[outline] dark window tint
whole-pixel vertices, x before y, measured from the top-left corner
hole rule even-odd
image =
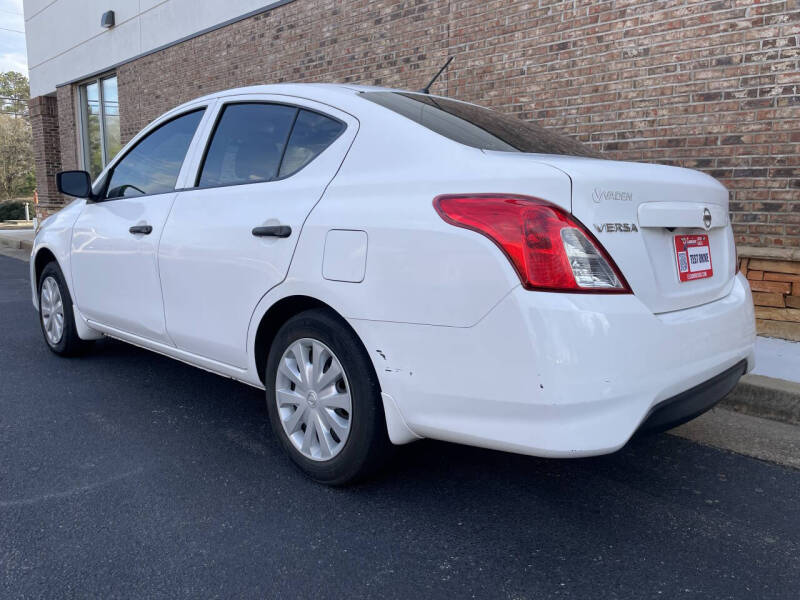
[[[305,110],[300,110],[293,128],[280,169],[279,176],[286,177],[300,170],[310,162],[331,144],[345,130],[345,125],[341,122],[318,113]]]
[[[297,112],[296,108],[273,104],[241,103],[226,106],[216,127],[201,170],[198,186],[205,187],[267,181],[276,178],[284,148]]]
[[[106,197],[113,198],[164,193],[174,190],[178,175],[195,131],[202,117],[204,110],[197,110],[183,115],[168,122],[146,136],[116,164],[110,178]]]
[[[598,156],[595,152],[578,141],[526,121],[474,105],[429,95],[400,92],[364,92],[361,96],[402,115],[451,140],[470,146],[486,150],[510,151],[585,156]]]

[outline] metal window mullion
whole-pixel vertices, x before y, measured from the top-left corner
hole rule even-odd
[[[101,155],[102,165],[103,169],[107,165],[108,161],[106,153],[105,136],[105,110],[104,101],[102,80],[98,78],[97,81],[98,88],[99,110],[100,133]]]
[[[89,142],[88,127],[88,96],[85,85],[78,86],[78,110],[81,139],[81,148],[82,152],[81,161],[84,170],[89,171],[89,150],[88,146]]]

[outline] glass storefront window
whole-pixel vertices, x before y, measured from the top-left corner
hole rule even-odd
[[[117,86],[117,77],[110,77],[102,80],[103,98],[104,140],[106,156],[106,162],[110,161],[121,149],[120,125],[119,108]]]
[[[100,113],[99,84],[97,82],[84,86],[85,105],[84,110],[84,156],[85,168],[92,174],[92,178],[96,177],[102,169],[104,163],[102,154],[100,122]]]
[[[80,86],[81,121],[81,133],[84,168],[91,174],[92,178],[97,177],[104,167],[121,150],[120,122],[118,101],[117,80],[116,76],[110,76],[87,83]]]

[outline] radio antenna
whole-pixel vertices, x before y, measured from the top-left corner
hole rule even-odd
[[[431,87],[434,83],[449,65],[455,57],[451,55],[444,64],[425,87],[418,91],[420,92],[418,93],[429,94]]]

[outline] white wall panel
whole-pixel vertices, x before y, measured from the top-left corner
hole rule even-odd
[[[265,0],[23,0],[32,97],[54,92],[57,85],[107,69],[118,63],[277,2]],[[116,26],[110,29],[100,27],[100,16],[109,9],[115,12]]]

